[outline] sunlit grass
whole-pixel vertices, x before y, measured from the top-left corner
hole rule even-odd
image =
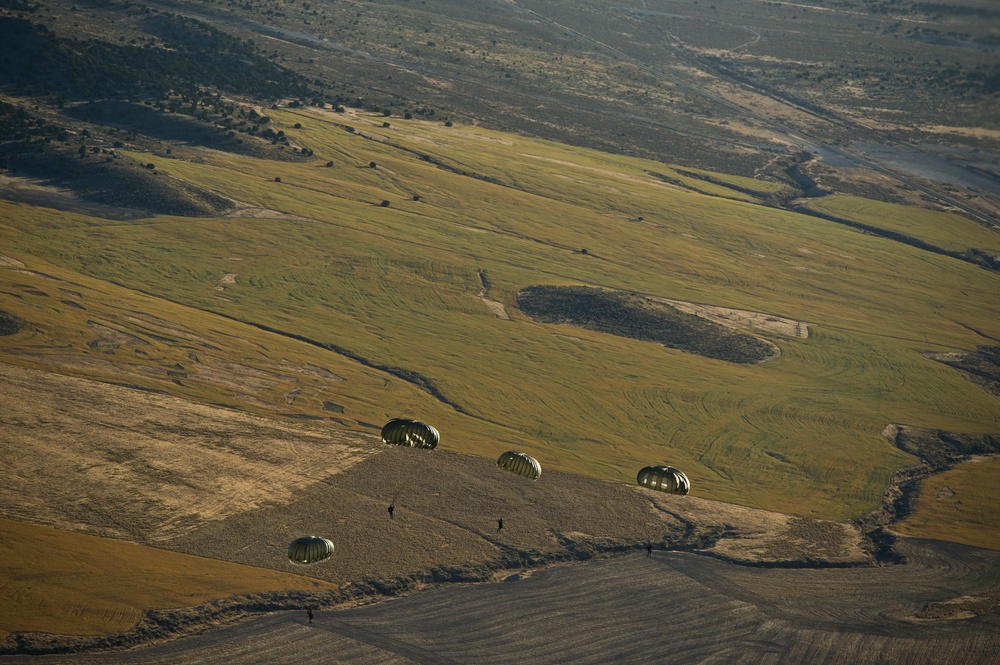
[[[852,196],[837,195],[810,201],[809,208],[848,220],[863,222],[879,228],[903,234],[950,251],[963,252],[972,248],[985,250],[995,255],[1000,254],[1000,236],[994,231],[972,220],[961,218],[948,213],[891,204]]]
[[[880,436],[887,423],[980,433],[1000,428],[996,400],[954,371],[924,357],[923,352],[974,348],[1000,335],[997,275],[968,264],[810,217],[752,204],[746,193],[681,175],[670,166],[464,127],[395,119],[384,129],[379,118],[285,109],[269,112],[294,142],[315,149],[316,162],[272,162],[215,152],[199,154],[199,161],[157,158],[157,168],[255,207],[280,212],[259,218],[155,218],[121,224],[3,203],[2,235],[13,253],[102,281],[145,293],[140,309],[166,298],[166,311],[209,339],[222,330],[235,341],[221,356],[272,372],[287,353],[349,378],[342,382],[312,381],[309,391],[326,396],[304,412],[320,416],[324,399],[346,407],[337,417],[347,427],[377,424],[390,415],[420,416],[442,429],[442,446],[492,456],[514,446],[530,451],[543,465],[628,482],[647,463],[673,463],[685,469],[700,496],[806,515],[845,519],[875,508],[893,470],[916,463]],[[782,350],[781,358],[761,365],[739,366],[599,333],[529,321],[515,309],[517,290],[538,283],[602,286],[795,318],[810,325],[809,339],[771,338]],[[242,326],[237,321],[259,324],[339,348],[378,366],[406,368],[427,377],[461,413],[398,378],[321,349]],[[50,314],[26,297],[10,309],[63,322],[62,334],[83,340],[84,315]],[[164,390],[207,401],[234,401],[234,397],[192,377],[178,385],[157,381]],[[481,271],[490,281],[489,297],[505,304],[512,320],[498,319],[478,298]],[[934,218],[981,247],[977,226],[955,215]],[[189,367],[174,342],[154,342],[162,357]],[[278,404],[292,383],[253,394],[263,404]],[[743,190],[769,193],[775,187],[719,176]],[[664,183],[653,172],[698,184],[699,192]],[[912,209],[891,205],[876,212],[902,218]],[[268,348],[253,352],[239,339]]]
[[[331,583],[297,575],[172,552],[125,542],[0,519],[0,567],[4,572],[4,583],[0,591],[0,639],[13,632],[43,631],[69,635],[96,635],[128,630],[149,609],[189,607],[212,600],[243,594],[295,590],[321,591],[337,588]]]
[[[997,509],[996,492],[997,480],[1000,476],[1000,458],[979,458],[960,464],[949,470],[926,479],[920,483],[919,492],[913,507],[913,513],[904,520],[894,526],[895,530],[910,536],[947,540],[984,548],[1000,549],[1000,513]]]

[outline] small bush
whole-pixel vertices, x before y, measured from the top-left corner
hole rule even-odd
[[[389,207],[390,205],[390,201],[386,200],[382,200],[380,204],[382,208],[383,207]]]
[[[18,317],[6,311],[0,310],[0,336],[13,335],[20,331],[22,327],[22,322]]]

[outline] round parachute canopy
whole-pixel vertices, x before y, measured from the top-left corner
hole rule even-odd
[[[676,468],[668,466],[648,466],[639,471],[637,478],[638,485],[660,491],[683,495],[687,495],[690,490],[690,481],[684,473]]]
[[[526,477],[532,480],[537,480],[541,474],[541,467],[537,460],[530,456],[524,453],[513,451],[509,451],[504,453],[498,458],[497,463],[499,467],[515,474]]]
[[[298,538],[291,542],[288,548],[288,558],[291,563],[302,565],[313,564],[330,558],[334,550],[334,545],[331,540],[316,536],[307,536]]]
[[[381,436],[384,443],[394,445],[419,448],[433,449],[438,445],[440,438],[439,432],[433,427],[420,421],[408,419],[396,418],[389,421],[382,429]]]

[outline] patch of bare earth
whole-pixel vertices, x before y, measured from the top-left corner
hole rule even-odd
[[[444,451],[422,451],[383,446],[376,437],[274,421],[231,410],[189,403],[172,397],[0,364],[4,408],[0,413],[5,439],[0,456],[7,478],[0,491],[0,512],[13,519],[175,548],[189,553],[301,573],[284,559],[284,545],[299,534],[318,533],[335,539],[339,553],[337,566],[309,568],[308,574],[343,583],[364,579],[405,577],[448,568],[443,577],[482,577],[484,566],[521,569],[556,560],[628,550],[648,540],[670,547],[717,550],[717,554],[751,561],[754,547],[719,545],[728,539],[764,544],[768,530],[788,540],[789,526],[783,516],[690,497],[676,497],[626,485],[550,471],[535,484],[498,469],[492,460]],[[816,542],[786,551],[784,557],[863,561],[855,531],[840,541]],[[396,516],[390,521],[385,508],[395,500]]]
[[[98,335],[98,339],[89,342],[87,345],[93,348],[118,348],[124,345],[141,346],[148,345],[148,342],[132,335],[93,321],[89,321],[87,325],[89,329]]]
[[[965,375],[967,379],[994,395],[1000,397],[1000,346],[981,346],[972,351],[937,353],[927,353],[926,356],[960,371]]]
[[[226,273],[219,281],[214,290],[220,291],[224,291],[228,285],[232,285],[237,283],[238,273]]]
[[[750,328],[790,337],[807,338],[809,334],[808,323],[760,312],[708,305],[662,298],[653,299],[667,303],[682,311],[699,316],[734,329]]]
[[[0,266],[6,267],[17,268],[24,268],[25,264],[18,260],[0,253]]]
[[[918,621],[953,621],[972,618],[990,613],[1000,606],[1000,591],[994,590],[990,593],[966,595],[944,601],[929,602],[926,608],[914,615],[913,620]]]
[[[235,207],[224,215],[227,217],[236,218],[277,219],[293,221],[314,221],[308,218],[296,215],[290,214],[267,208],[264,208],[240,202],[236,202]]]
[[[309,607],[336,608],[450,583],[543,580],[553,565],[632,554],[623,561],[643,561],[646,542],[654,545],[653,559],[670,555],[669,566],[684,574],[667,586],[690,588],[693,598],[705,598],[706,588],[721,593],[718,611],[736,601],[770,616],[795,595],[797,606],[786,621],[805,615],[805,629],[821,628],[841,614],[861,626],[885,618],[856,605],[857,594],[875,584],[894,584],[891,593],[914,596],[892,604],[892,612],[916,612],[920,597],[942,602],[938,579],[962,579],[957,618],[983,606],[984,585],[972,588],[970,568],[942,558],[884,573],[888,568],[872,567],[859,530],[851,525],[796,517],[548,470],[536,483],[499,469],[492,459],[441,450],[422,450],[385,446],[376,437],[287,424],[158,395],[0,364],[4,409],[0,413],[5,440],[0,457],[8,479],[0,489],[0,513],[19,520],[153,544],[166,549],[314,577],[339,584],[338,592],[231,601],[155,613],[127,634],[101,642],[104,648],[185,634],[268,611]],[[337,547],[332,560],[303,569],[286,560],[287,542],[308,533],[332,539]],[[22,644],[71,650],[95,644],[74,638],[21,636]],[[663,550],[693,552],[748,565],[724,568],[705,557],[680,558]],[[843,571],[815,570],[834,566],[856,570],[840,582]],[[572,586],[579,595],[594,586]]]
[[[364,438],[268,420],[231,410],[189,403],[172,397],[0,364],[0,429],[5,433],[0,458],[7,479],[0,493],[0,513],[12,519],[146,543],[163,542],[229,516],[292,500],[297,492],[338,474],[376,451]]]
[[[479,273],[481,288],[478,294],[478,298],[489,308],[498,319],[507,320],[511,320],[503,303],[488,298],[487,295],[489,288],[489,281],[485,272],[481,271]]]

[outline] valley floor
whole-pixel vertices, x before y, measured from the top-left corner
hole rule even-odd
[[[742,566],[691,553],[656,551],[648,560],[643,553],[547,569],[528,576],[514,575],[503,583],[462,585],[425,592],[403,599],[340,611],[318,611],[310,625],[304,611],[278,613],[180,640],[125,653],[9,658],[4,663],[208,663],[265,664],[309,662],[420,663],[605,663],[610,662],[725,663],[991,663],[1000,648],[1000,618],[997,614],[935,613],[935,619],[926,619],[925,605],[964,595],[998,594],[985,580],[1000,564],[1000,553],[922,540],[904,540],[898,546],[910,561],[905,565],[842,569],[765,569]]]

